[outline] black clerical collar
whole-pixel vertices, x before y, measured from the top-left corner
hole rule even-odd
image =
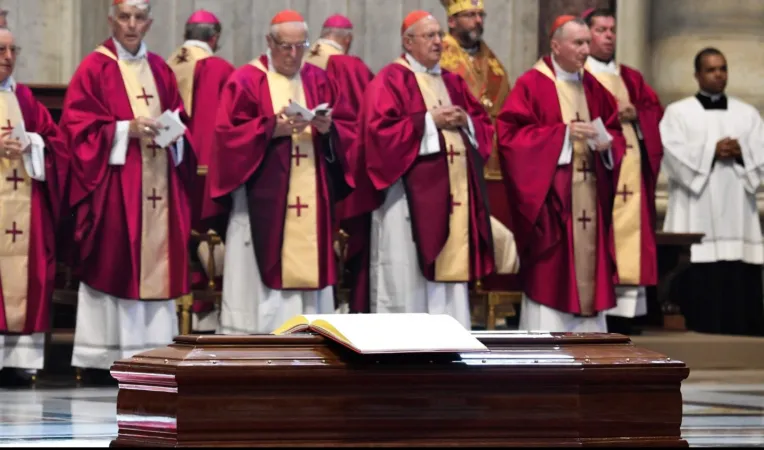
[[[703,107],[707,110],[727,110],[728,104],[727,98],[725,94],[713,95],[706,93],[701,91],[696,94],[696,97]]]
[[[605,60],[598,58],[592,54],[590,54],[591,57],[597,61],[605,65],[610,64],[611,61],[613,61],[614,57],[609,59],[610,60]]]

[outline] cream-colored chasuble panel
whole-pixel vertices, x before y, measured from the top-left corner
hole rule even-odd
[[[449,174],[451,212],[449,222],[449,235],[445,245],[438,256],[435,263],[435,281],[444,282],[466,282],[470,280],[469,213],[470,209],[469,198],[469,183],[468,152],[461,135],[458,131],[448,130],[440,130],[444,136]],[[419,88],[428,110],[443,106],[447,107],[452,105],[449,94],[441,76],[422,73],[415,73]],[[399,59],[397,63],[410,67],[405,60]]]
[[[308,125],[303,132],[292,134],[291,164],[282,248],[282,289],[318,289],[320,278],[319,274],[318,199],[316,181],[315,150],[312,139],[312,127]],[[301,77],[289,79],[280,74],[268,71],[259,60],[254,60],[252,64],[267,75],[273,110],[277,113],[291,102],[295,102],[307,108]]]
[[[0,157],[0,228],[0,277],[8,331],[13,332],[22,332],[26,322],[28,294],[28,268],[32,187],[31,180],[27,175],[22,160],[11,160]],[[15,92],[0,92],[0,134],[6,139],[17,125],[23,124],[23,119]]]
[[[619,277],[619,283],[625,285],[639,285],[641,281],[641,200],[642,193],[641,184],[642,173],[639,141],[633,124],[629,122],[622,122],[622,127],[627,146],[621,165],[613,207],[613,223],[617,269]],[[593,74],[616,98],[620,104],[631,104],[627,89],[620,74],[601,73]]]
[[[142,139],[140,143],[142,158],[142,214],[140,272],[140,299],[167,299],[169,295],[170,270],[169,255],[168,152],[155,144],[152,139]],[[117,60],[131,106],[134,117],[157,118],[162,114],[160,101],[153,74],[147,59],[143,58],[137,61],[129,61]],[[98,51],[115,60],[115,56],[108,50],[99,46]]]
[[[571,197],[572,201],[571,207],[575,272],[580,302],[581,315],[590,316],[594,314],[594,302],[596,270],[597,240],[597,205],[596,174],[594,170],[594,153],[588,147],[587,141],[571,140],[573,144]],[[567,124],[578,121],[587,122],[591,120],[582,82],[558,80],[544,61],[540,59],[533,68],[555,81],[563,122]]]
[[[184,104],[186,113],[191,117],[193,114],[193,103],[194,81],[195,68],[198,62],[211,56],[206,50],[199,47],[189,45],[181,47],[166,62],[174,72],[177,82],[179,91]]]
[[[331,56],[344,54],[342,51],[330,45],[317,42],[316,41],[310,49],[305,61],[318,67],[326,71],[328,65],[328,61]]]

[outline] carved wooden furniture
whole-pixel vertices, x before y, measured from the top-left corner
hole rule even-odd
[[[179,322],[180,334],[190,334],[192,331],[192,309],[194,301],[200,301],[213,304],[219,309],[222,298],[222,292],[216,281],[216,277],[211,277],[207,276],[208,281],[203,288],[192,288],[191,293],[178,299],[176,305],[179,315]],[[207,244],[209,252],[209,256],[206,269],[200,266],[201,262],[194,264],[195,258],[190,258],[191,262],[190,273],[201,272],[208,274],[213,274],[217,273],[217,269],[214,256],[215,248],[223,243],[222,239],[219,235],[212,233],[202,233],[192,230],[191,235],[192,248],[197,248],[203,241]]]
[[[491,353],[467,354],[361,356],[319,336],[308,334],[285,336],[179,336],[173,344],[114,363],[111,373],[120,383],[117,404],[118,435],[112,446],[171,447],[374,446],[660,446],[687,447],[679,432],[682,418],[681,382],[690,374],[685,364],[633,345],[626,336],[601,334],[474,333],[491,349]]]

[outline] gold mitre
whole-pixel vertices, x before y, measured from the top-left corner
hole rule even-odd
[[[449,17],[464,11],[473,10],[477,9],[482,10],[484,9],[484,0],[441,0],[441,2],[446,9],[447,13]]]

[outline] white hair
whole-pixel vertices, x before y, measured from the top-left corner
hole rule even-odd
[[[150,18],[151,16],[151,4],[140,0],[125,0],[122,4],[129,6],[134,6],[139,9],[147,11]],[[117,12],[120,5],[116,5],[112,4],[109,8],[109,17],[114,18]]]
[[[353,29],[339,28],[327,27],[322,29],[320,37],[325,38],[331,36],[335,36],[341,38],[350,37],[353,33]]]
[[[283,26],[291,24],[300,24],[303,26],[306,33],[306,38],[307,40],[307,35],[309,31],[307,22],[285,22],[283,23],[282,23],[271,25],[270,30],[270,35],[275,36],[277,36],[283,27]]]

